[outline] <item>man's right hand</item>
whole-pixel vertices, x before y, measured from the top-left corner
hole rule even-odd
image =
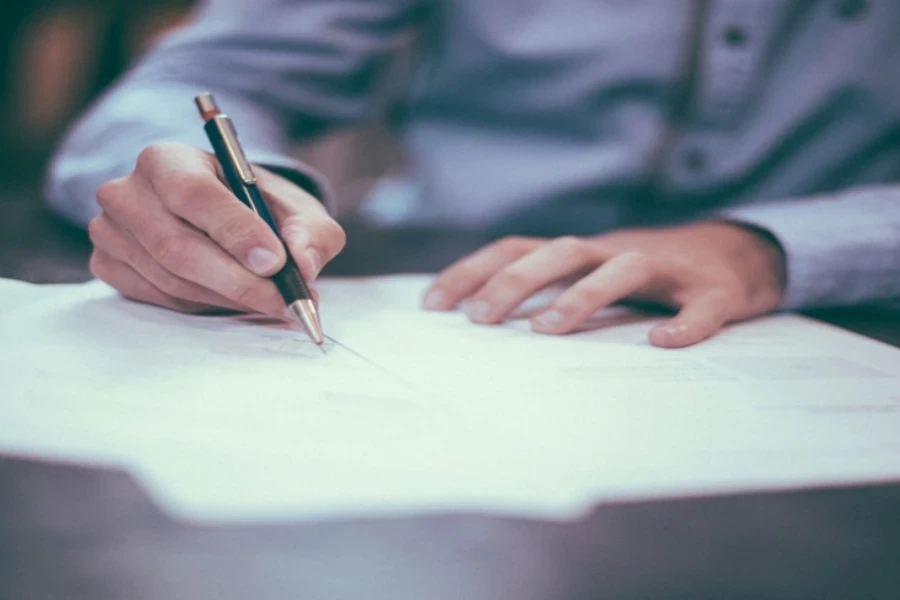
[[[285,306],[269,277],[280,269],[285,261],[285,247],[267,226],[251,209],[240,203],[224,182],[214,156],[197,148],[171,142],[149,146],[139,156],[135,170],[126,177],[106,182],[96,193],[102,213],[88,225],[94,248],[90,263],[93,274],[132,299],[190,313],[214,312],[219,310],[250,311],[283,318]],[[318,200],[291,182],[260,167],[255,167],[260,189],[280,227],[288,248],[308,282],[315,279],[324,265],[343,249],[346,235]]]

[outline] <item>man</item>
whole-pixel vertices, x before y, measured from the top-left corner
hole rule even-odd
[[[411,32],[421,33],[417,66],[398,129],[413,161],[413,177],[424,194],[416,219],[450,226],[543,236],[505,238],[442,272],[423,302],[428,309],[447,310],[463,303],[472,322],[500,323],[530,294],[557,281],[568,289],[531,323],[537,332],[564,335],[598,309],[626,298],[678,307],[678,315],[649,332],[652,343],[665,347],[689,346],[711,336],[726,323],[784,308],[890,302],[900,297],[900,83],[900,4],[892,0],[695,0],[308,0],[236,2],[207,2],[191,25],[161,45],[76,127],[52,166],[48,197],[60,212],[91,227],[93,272],[128,297],[179,310],[202,311],[217,307],[280,314],[284,307],[266,276],[278,270],[285,252],[261,221],[232,197],[217,172],[190,99],[208,89],[234,119],[287,236],[288,248],[310,280],[343,248],[344,234],[325,208],[333,206],[326,183],[289,155],[293,141],[369,119],[380,111],[379,79],[391,52]]]

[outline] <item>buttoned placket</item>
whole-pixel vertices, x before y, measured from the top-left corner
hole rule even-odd
[[[737,125],[742,113],[759,88],[759,80],[774,29],[773,20],[784,7],[780,0],[710,0],[696,3],[705,14],[695,15],[699,22],[693,34],[699,36],[699,50],[696,54],[690,98],[685,107],[673,139],[662,161],[666,188],[672,192],[671,198],[689,197],[692,191],[701,192],[715,183],[717,162],[721,157],[720,145],[724,135]]]

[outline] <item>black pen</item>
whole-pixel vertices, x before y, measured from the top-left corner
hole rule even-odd
[[[256,178],[249,162],[238,140],[237,133],[230,118],[219,110],[211,93],[205,93],[195,97],[195,102],[205,122],[204,128],[210,141],[230,187],[238,199],[254,211],[272,230],[283,243],[279,229],[258,187]],[[298,267],[286,247],[287,263],[272,279],[293,316],[299,321],[313,341],[319,346],[323,347],[324,337],[316,307],[307,285]]]

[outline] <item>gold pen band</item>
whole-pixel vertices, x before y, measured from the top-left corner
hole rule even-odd
[[[257,179],[245,154],[237,140],[237,133],[230,118],[224,114],[220,114],[210,119],[220,126],[219,129],[221,135],[226,149],[238,175],[245,184],[253,184],[257,183]]]

